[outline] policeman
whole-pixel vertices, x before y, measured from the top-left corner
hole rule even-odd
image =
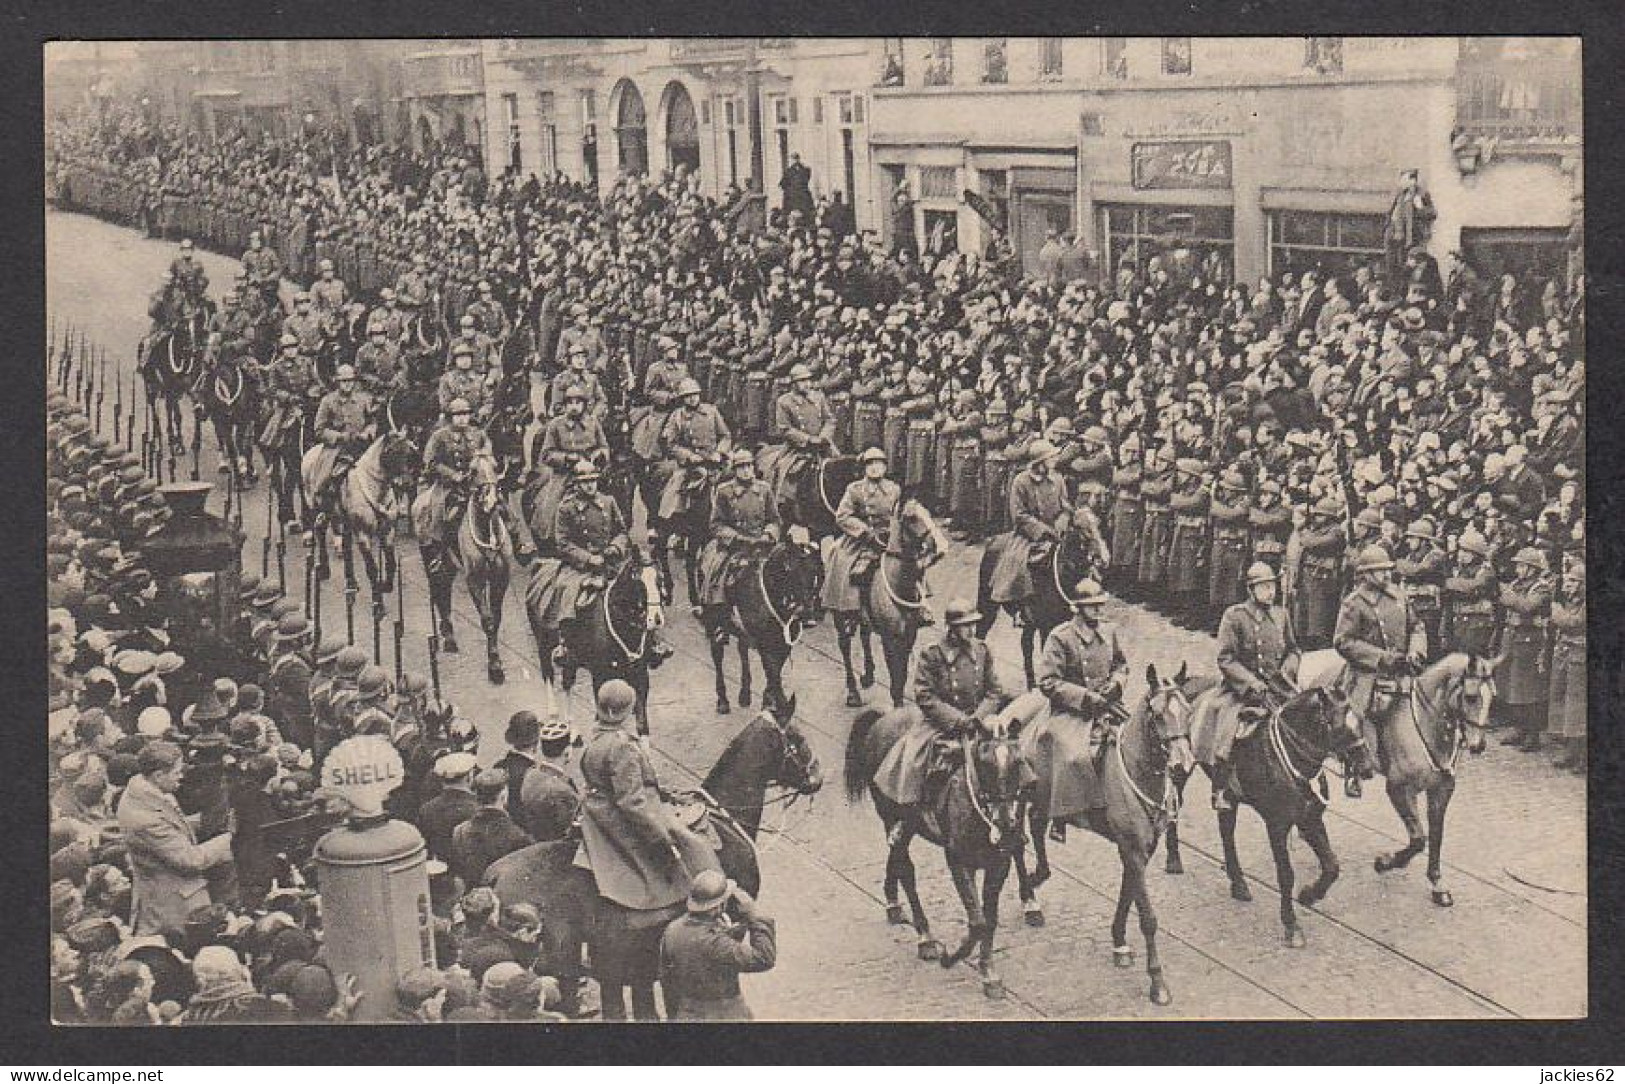
[[[485,379],[474,367],[475,351],[472,345],[460,339],[452,347],[453,367],[442,375],[437,386],[437,398],[443,411],[449,412],[449,404],[456,399],[468,403],[473,413],[483,420],[489,411],[489,395]]]
[[[1487,540],[1475,529],[1469,527],[1458,538],[1453,573],[1445,578],[1441,587],[1440,637],[1442,652],[1462,651],[1477,659],[1490,658],[1495,650],[1499,588],[1491,563],[1493,552]]]
[[[1084,579],[1074,586],[1071,596],[1073,619],[1056,627],[1045,641],[1036,672],[1038,688],[1050,703],[1050,711],[1024,738],[1024,745],[1033,751],[1033,759],[1041,780],[1047,779],[1051,838],[1064,843],[1066,821],[1104,807],[1105,803],[1093,760],[1106,726],[1126,719],[1122,699],[1127,663],[1114,626],[1101,621],[1100,614],[1109,597],[1094,579]]]
[[[1441,590],[1449,571],[1447,554],[1437,542],[1433,520],[1423,515],[1411,523],[1405,530],[1406,550],[1396,561],[1396,577],[1402,590],[1422,621],[1427,634],[1430,651],[1441,655],[1440,624],[1442,603]]]
[[[1208,570],[1205,566],[1210,550],[1207,535],[1211,497],[1207,480],[1207,464],[1196,457],[1183,457],[1176,461],[1176,485],[1168,501],[1174,524],[1170,538],[1167,583],[1170,595],[1170,609],[1176,620],[1197,628],[1207,624],[1203,611],[1209,584]]]
[[[917,708],[912,722],[877,769],[874,782],[879,791],[902,806],[928,808],[939,776],[937,746],[940,739],[950,743],[967,734],[1006,706],[1010,698],[998,678],[991,651],[976,633],[982,616],[967,599],[953,599],[945,610],[943,638],[923,649],[916,667],[915,698]],[[902,820],[892,828],[888,841],[893,847],[902,842],[906,829]]]
[[[1427,658],[1426,634],[1418,615],[1392,581],[1393,562],[1385,548],[1374,544],[1362,549],[1356,563],[1356,584],[1339,608],[1332,645],[1347,663],[1344,685],[1350,708],[1361,721],[1368,748],[1379,751],[1380,723],[1398,703],[1404,682],[1421,669]],[[1359,797],[1359,780],[1352,772],[1344,780],[1349,797]]]
[[[1213,804],[1216,811],[1234,808],[1234,771],[1229,757],[1244,715],[1260,717],[1277,707],[1295,688],[1300,654],[1287,610],[1277,602],[1279,573],[1261,560],[1249,566],[1245,579],[1248,600],[1228,606],[1221,618],[1218,631],[1218,662],[1225,701],[1214,716],[1213,759]]]
[[[729,567],[736,557],[773,543],[778,539],[781,529],[777,508],[768,485],[756,477],[754,455],[747,449],[735,449],[730,458],[731,477],[717,486],[714,492],[709,539],[700,556],[700,598],[695,608],[696,616],[708,616],[713,638],[726,638],[726,627],[716,609],[727,606],[726,591]],[[718,700],[718,710],[726,714],[726,697]]]
[[[886,455],[878,448],[868,448],[859,458],[865,476],[847,485],[838,505],[835,518],[841,534],[830,551],[824,590],[824,606],[834,614],[857,614],[862,608],[862,586],[879,556],[889,543],[888,532],[901,500],[901,488],[887,477]],[[862,706],[855,688],[848,687],[848,706]]]
[[[701,402],[701,389],[697,381],[687,378],[677,388],[679,405],[669,416],[662,431],[661,444],[679,468],[667,482],[659,505],[657,519],[668,520],[683,513],[688,507],[687,487],[693,472],[709,470],[723,462],[731,442],[731,434],[727,425],[713,405]]]

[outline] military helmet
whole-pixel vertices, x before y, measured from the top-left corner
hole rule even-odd
[[[1408,527],[1405,532],[1405,537],[1433,541],[1437,539],[1434,524],[1430,518],[1424,516],[1419,518]]]
[[[337,367],[335,374],[335,379],[339,381],[350,380],[356,379],[357,374],[355,368],[349,364],[343,364]]]
[[[596,703],[599,716],[605,721],[618,722],[625,720],[631,713],[636,703],[636,693],[631,685],[621,679],[613,679],[604,683],[598,693]]]
[[[1260,583],[1273,583],[1278,581],[1279,575],[1273,567],[1262,561],[1255,562],[1248,568],[1245,579],[1246,586],[1250,588]]]
[[[447,407],[447,415],[468,414],[472,413],[472,406],[467,399],[459,396],[451,400]]]
[[[1480,532],[1472,528],[1468,528],[1458,537],[1458,551],[1474,554],[1484,559],[1488,559],[1493,556],[1492,548],[1487,538]]]
[[[1028,461],[1033,465],[1046,462],[1056,457],[1060,452],[1056,445],[1045,439],[1034,440],[1028,450]]]
[[[863,464],[874,462],[886,463],[887,458],[883,450],[877,447],[869,447],[860,455],[860,462]]]
[[[791,382],[797,382],[813,379],[813,374],[810,368],[803,364],[798,363],[792,366],[787,376]]]
[[[1549,567],[1545,553],[1536,547],[1526,546],[1519,550],[1512,561],[1516,565],[1534,568],[1541,572],[1547,572]]]
[[[685,378],[679,384],[677,390],[678,397],[685,397],[691,395],[700,395],[702,390],[698,381],[692,378]]]
[[[1361,573],[1394,569],[1394,564],[1388,551],[1381,545],[1371,544],[1361,550],[1357,560],[1356,572]]]
[[[962,597],[956,597],[949,602],[945,609],[945,623],[950,627],[968,624],[973,624],[982,620],[982,614],[978,611],[973,603]]]
[[[339,652],[335,661],[336,668],[339,674],[352,679],[358,677],[369,664],[369,654],[362,648],[355,645],[348,645]]]
[[[1056,437],[1071,437],[1076,433],[1071,419],[1063,415],[1053,419],[1047,429],[1047,433]]]
[[[580,459],[574,465],[572,471],[573,478],[577,481],[595,480],[601,478],[601,473],[597,465],[591,459]]]
[[[1110,598],[1095,579],[1086,577],[1078,582],[1075,586],[1069,601],[1074,608],[1088,606],[1104,605]]]
[[[755,464],[755,456],[750,450],[743,448],[736,448],[731,454],[729,462],[731,466],[735,467]]]
[[[291,347],[298,347],[299,341],[296,336],[289,334],[284,334],[279,341],[280,346],[284,348]]]
[[[1103,426],[1097,424],[1088,426],[1082,434],[1082,441],[1087,444],[1104,446],[1110,442],[1109,434]]]
[[[562,399],[567,402],[572,399],[578,399],[585,402],[588,397],[585,387],[577,383],[572,383],[563,390]]]
[[[1336,518],[1342,515],[1344,511],[1343,505],[1334,498],[1329,496],[1323,498],[1315,504],[1312,510],[1313,514],[1319,516],[1327,518]]]

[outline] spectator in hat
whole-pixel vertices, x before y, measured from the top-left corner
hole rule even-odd
[[[456,828],[475,814],[481,805],[472,787],[478,766],[477,758],[469,752],[453,752],[440,757],[434,764],[433,774],[441,783],[440,792],[422,804],[417,824],[423,833],[430,855],[451,862],[452,836]]]
[[[497,767],[478,772],[473,781],[474,794],[480,807],[453,830],[447,861],[451,868],[466,884],[477,885],[483,881],[487,867],[495,860],[530,844],[532,839],[514,822],[507,809],[509,786],[508,775]]]
[[[133,875],[132,926],[137,935],[180,926],[189,914],[210,902],[207,872],[231,861],[231,832],[226,832],[199,845],[193,825],[182,813],[174,797],[187,770],[180,746],[159,739],[144,747],[138,757],[140,772],[127,786],[118,806],[117,821],[129,853]]]
[[[568,837],[580,812],[581,798],[576,775],[570,763],[572,734],[568,724],[560,718],[550,718],[538,728],[538,756],[532,769],[525,774],[515,820],[533,838],[540,842],[560,840]]]
[[[511,715],[506,728],[504,739],[509,748],[494,766],[506,774],[508,781],[508,809],[517,817],[524,778],[536,763],[540,724],[534,712],[523,710]]]

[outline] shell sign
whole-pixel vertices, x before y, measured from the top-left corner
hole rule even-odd
[[[404,765],[398,752],[388,740],[380,735],[360,735],[340,743],[326,757],[322,770],[322,787],[343,797],[360,817],[376,817],[384,815],[383,803],[387,796],[404,781]]]

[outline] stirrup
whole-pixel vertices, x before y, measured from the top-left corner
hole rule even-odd
[[[1344,789],[1345,797],[1352,799],[1358,799],[1362,797],[1363,791],[1360,780],[1357,774],[1351,772],[1344,777]]]

